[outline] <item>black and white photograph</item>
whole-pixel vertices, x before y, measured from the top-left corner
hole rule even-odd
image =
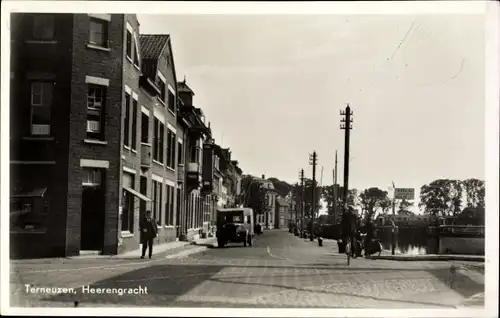
[[[2,1],[1,214],[1,314],[185,316],[368,317],[495,317],[498,313],[498,209],[500,53],[499,4],[492,1],[292,2]]]

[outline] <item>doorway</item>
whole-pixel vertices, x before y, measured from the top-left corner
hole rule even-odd
[[[91,168],[83,170],[82,191],[81,230],[80,250],[95,251],[102,251],[104,244],[105,216],[105,194],[104,187],[102,183],[102,171],[99,169]]]

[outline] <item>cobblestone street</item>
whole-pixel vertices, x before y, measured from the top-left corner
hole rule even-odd
[[[324,246],[298,238],[282,230],[274,230],[257,237],[254,246],[245,248],[235,244],[223,249],[209,248],[203,252],[183,257],[166,259],[164,255],[158,254],[151,260],[129,259],[80,259],[32,262],[13,262],[11,269],[11,306],[72,307],[77,300],[80,307],[112,306],[230,307],[319,307],[342,308],[454,308],[468,298],[484,291],[484,274],[463,263],[439,262],[402,262],[383,260],[356,259],[347,267],[344,255],[338,254],[333,241],[326,241]],[[92,288],[147,288],[147,293],[127,295],[112,294],[82,293],[82,285]],[[26,284],[37,287],[75,288],[74,292],[49,295],[38,293],[26,293]]]

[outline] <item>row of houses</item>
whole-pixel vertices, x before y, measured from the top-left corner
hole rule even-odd
[[[135,14],[58,14],[20,13],[11,15],[10,156],[11,203],[11,257],[43,257],[74,256],[90,251],[105,254],[115,254],[138,249],[140,241],[139,220],[150,209],[158,225],[158,243],[195,239],[213,233],[215,208],[236,206],[240,190],[242,171],[228,149],[218,145],[212,137],[211,128],[202,110],[194,101],[194,92],[184,80],[179,82],[176,74],[171,39],[168,34],[141,34],[139,22]]]

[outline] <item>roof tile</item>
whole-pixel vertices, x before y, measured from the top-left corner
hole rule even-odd
[[[152,59],[157,60],[160,56],[161,53],[171,35],[165,34],[141,34],[140,37],[140,41],[142,57],[144,59]]]

